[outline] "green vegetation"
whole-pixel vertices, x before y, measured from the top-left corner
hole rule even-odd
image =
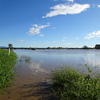
[[[11,50],[13,47],[13,45],[12,44],[8,44],[8,46]]]
[[[20,60],[20,62],[24,61],[28,63],[30,62],[31,58],[30,56],[21,55]]]
[[[98,45],[95,45],[95,49],[100,49],[100,44],[96,44]]]
[[[84,49],[91,49],[87,46],[85,45],[81,48]]]
[[[63,49],[63,47],[57,47],[57,49]]]
[[[81,73],[71,67],[63,67],[59,70],[52,71],[52,81],[53,85],[52,86],[54,94],[61,100],[100,100],[100,74],[94,76],[94,75],[91,69],[86,65],[84,66],[87,68],[88,72],[87,74]]]
[[[35,48],[31,48],[31,50],[35,50]]]
[[[47,47],[47,49],[50,49],[50,47]]]
[[[14,67],[13,67],[15,63],[17,57],[15,53],[12,51],[11,51],[9,56],[8,54],[8,50],[6,50],[0,49],[0,94],[3,93],[6,88],[6,87],[10,86],[13,82],[14,74]]]

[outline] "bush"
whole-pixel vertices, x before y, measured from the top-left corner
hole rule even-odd
[[[100,80],[99,75],[96,75],[93,79],[92,74],[93,73],[91,69],[86,65],[86,66],[88,69],[88,74],[82,74],[77,71],[73,68],[69,67],[65,68],[64,67],[59,70],[52,71],[52,84],[53,82],[52,87],[53,91],[55,95],[59,98],[61,99],[59,100],[100,100]]]

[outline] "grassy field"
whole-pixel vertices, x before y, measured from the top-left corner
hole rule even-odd
[[[52,86],[54,94],[61,100],[100,100],[100,74],[99,74],[94,77],[92,70],[86,65],[84,66],[87,68],[88,72],[87,74],[80,73],[76,70],[71,67],[62,67],[61,69],[52,71],[52,81],[53,85]]]
[[[8,50],[6,50],[0,49],[0,94],[3,93],[6,88],[7,87],[12,85],[14,76],[14,65],[16,61],[17,56],[16,55],[12,50],[8,56]]]

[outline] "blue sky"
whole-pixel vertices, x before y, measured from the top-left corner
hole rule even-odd
[[[54,47],[82,47],[86,45],[90,47],[94,47],[96,43],[97,44],[100,44],[100,0],[0,0],[0,46],[8,46],[9,43],[13,44],[14,47],[49,47],[47,46]]]

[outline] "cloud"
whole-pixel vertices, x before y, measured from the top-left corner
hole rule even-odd
[[[64,1],[74,2],[74,0],[61,0]]]
[[[45,35],[41,34],[39,36],[43,37]]]
[[[97,6],[100,8],[100,5]]]
[[[41,31],[40,33],[41,29],[45,28],[51,25],[50,24],[49,22],[47,25],[42,25],[40,26],[36,24],[32,25],[34,27],[30,28],[30,29],[28,33],[30,35],[35,35],[41,33]]]
[[[96,36],[96,38],[100,37],[100,31],[94,32],[96,31],[93,32],[89,34],[85,37],[84,38],[84,39],[88,39],[95,38]]]
[[[62,38],[66,38],[68,37],[64,37]]]
[[[50,11],[50,12],[46,14],[46,16],[41,17],[44,18],[51,17],[55,16],[60,15],[75,14],[78,14],[82,12],[82,11],[86,11],[87,8],[90,8],[90,5],[88,4],[80,4],[74,3],[76,4],[71,4],[73,5],[69,4],[71,5],[63,4],[56,5],[50,8],[51,9],[53,9],[53,11]]]
[[[48,73],[48,70],[47,72],[44,68],[40,68],[42,67],[40,66],[42,62],[43,63],[43,61],[41,62],[40,60],[40,63],[30,62],[29,64],[29,68],[33,73],[33,74],[37,75],[39,73]]]

